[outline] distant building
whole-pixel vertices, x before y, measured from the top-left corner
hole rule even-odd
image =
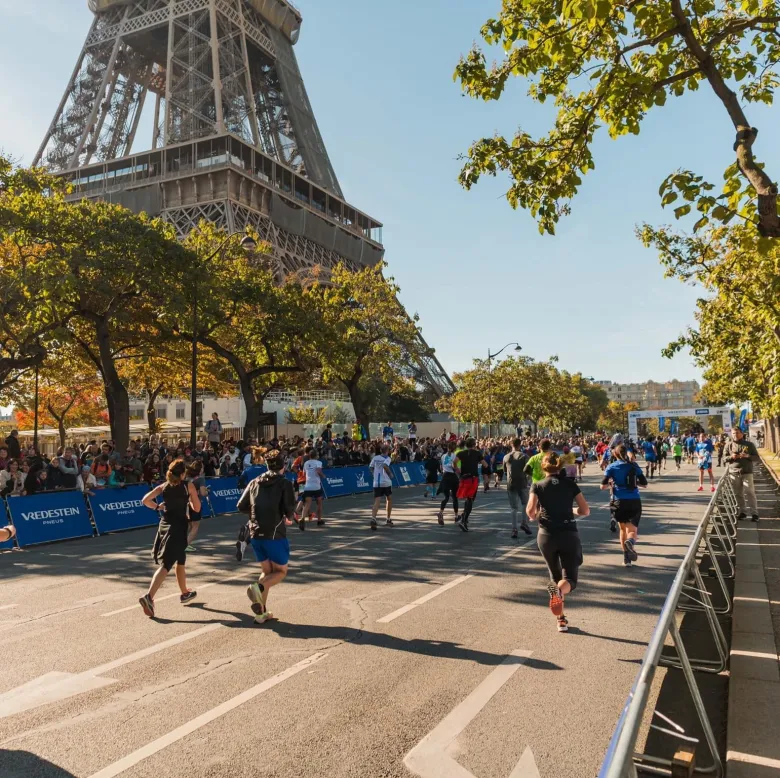
[[[697,381],[681,381],[674,379],[667,382],[661,382],[649,381],[642,383],[621,384],[610,381],[596,381],[606,392],[610,401],[624,403],[633,402],[638,404],[641,410],[684,408],[693,407],[699,404],[698,396],[701,390],[700,386]]]

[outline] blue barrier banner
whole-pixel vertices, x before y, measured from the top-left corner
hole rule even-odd
[[[20,547],[60,540],[93,536],[93,530],[84,496],[80,491],[59,491],[34,495],[8,498],[8,508],[17,531],[17,537]]]
[[[203,500],[203,517],[237,512],[237,503],[243,491],[238,485],[238,477],[226,477],[222,478],[207,479],[206,485],[209,489],[209,500]]]
[[[349,469],[352,475],[355,493],[364,493],[373,491],[373,477],[370,470],[367,466],[351,467]]]
[[[397,482],[400,487],[416,485],[420,483],[418,463],[396,463],[391,465],[391,469]]]
[[[354,494],[356,490],[355,483],[355,477],[351,468],[328,468],[323,470],[324,477],[323,484],[325,495],[329,498],[339,497]]]
[[[423,462],[417,462],[412,464],[412,472],[414,476],[418,485],[425,484],[427,479],[427,472]]]
[[[99,534],[143,527],[152,526],[158,523],[159,519],[158,513],[149,509],[142,504],[142,498],[153,488],[145,484],[129,485],[124,488],[95,490],[88,498],[96,526]]]
[[[6,508],[4,500],[0,497],[0,529],[8,525],[8,520]],[[14,542],[12,538],[11,540],[0,543],[0,550],[10,549],[14,548]]]

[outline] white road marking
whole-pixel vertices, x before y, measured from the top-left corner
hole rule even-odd
[[[6,604],[8,605],[4,605],[0,606],[0,611],[12,609],[18,607],[18,604]]]
[[[756,755],[733,751],[727,751],[727,762],[730,761],[742,762],[762,766],[778,769],[780,769],[780,760],[760,756]]]
[[[732,649],[730,652],[730,656],[741,656],[755,658],[769,659],[774,661],[778,661],[778,655],[769,653],[748,651],[744,650],[736,650]]]
[[[472,574],[460,576],[430,592],[422,597],[383,617],[377,620],[378,623],[388,623],[436,597],[448,590],[473,577]]]
[[[297,559],[303,560],[332,552],[340,549],[349,547],[366,542],[379,536],[374,534],[349,543],[339,544],[328,548],[313,552],[304,554]]]
[[[54,672],[48,673],[0,695],[0,719],[7,717],[47,704],[58,701],[117,682],[116,680],[98,677],[125,665],[220,628],[223,624],[211,624],[194,631],[189,632],[80,673]]]
[[[459,764],[448,752],[456,747],[456,739],[492,698],[512,677],[520,666],[531,656],[532,652],[518,649],[510,654],[478,687],[449,714],[415,747],[404,757],[404,765],[413,773],[421,778],[475,778],[471,772]],[[509,778],[540,778],[532,752],[527,748]]]
[[[188,722],[94,774],[89,778],[113,778],[144,760],[215,720],[313,665],[325,658],[327,654],[317,653],[280,673]]]

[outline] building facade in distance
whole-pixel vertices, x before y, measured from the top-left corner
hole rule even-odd
[[[666,382],[649,381],[642,383],[633,383],[623,384],[610,381],[596,381],[606,392],[610,401],[616,401],[624,404],[630,402],[637,403],[640,410],[685,408],[694,406],[699,403],[699,395],[701,388],[697,381],[681,381],[674,379]]]

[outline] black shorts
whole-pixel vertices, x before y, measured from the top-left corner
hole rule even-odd
[[[493,472],[491,468],[488,468],[483,466],[482,471],[482,475],[485,476],[490,476]]]
[[[374,498],[388,497],[392,497],[392,487],[374,487]]]
[[[557,583],[562,579],[568,581],[573,592],[577,585],[579,568],[583,563],[583,556],[581,542],[577,531],[562,531],[552,532],[540,527],[537,533],[537,544],[547,564],[551,580]]]
[[[635,499],[615,499],[610,502],[610,507],[612,518],[619,523],[629,523],[638,528],[642,513],[642,505],[641,500]]]
[[[504,473],[503,469],[498,469],[494,471],[494,474],[500,482],[503,478]]]
[[[202,512],[196,512],[190,509],[188,515],[188,522],[198,522],[202,520]]]
[[[426,484],[430,485],[434,485],[438,484],[438,473],[429,473],[426,477]]]
[[[303,500],[310,499],[317,500],[315,499],[320,499],[324,497],[324,493],[322,489],[317,490],[307,491],[303,491],[302,498]]]

